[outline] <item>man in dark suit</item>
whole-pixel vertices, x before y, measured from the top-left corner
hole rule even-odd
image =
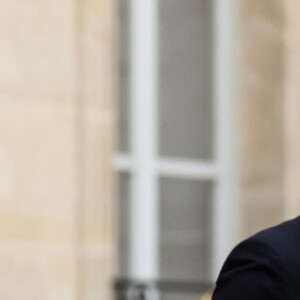
[[[300,217],[297,218],[260,232],[237,245],[229,255],[222,268],[211,300],[300,300]]]

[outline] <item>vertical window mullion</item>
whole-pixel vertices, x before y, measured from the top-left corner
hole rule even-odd
[[[158,275],[158,184],[155,170],[157,145],[157,80],[157,67],[158,63],[157,54],[157,23],[158,5],[157,0],[131,0],[131,36],[130,53],[131,57],[130,88],[131,110],[131,137],[133,162],[132,193],[130,216],[130,274],[132,278],[142,280],[156,279]]]
[[[216,183],[213,210],[213,265],[212,267],[213,279],[215,279],[226,256],[233,245],[235,237],[235,219],[234,170],[234,120],[235,116],[234,105],[234,83],[235,65],[234,61],[235,29],[235,0],[214,0],[213,18],[214,28],[214,43],[213,89],[215,136],[216,162],[219,172]]]

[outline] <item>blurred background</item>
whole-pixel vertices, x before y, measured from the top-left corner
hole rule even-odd
[[[300,2],[292,0],[56,0],[0,1],[0,168],[0,299],[77,300],[178,300],[199,299],[212,287],[225,258],[236,243],[259,230],[297,216],[300,211],[300,143],[298,137],[300,126],[300,84]]]

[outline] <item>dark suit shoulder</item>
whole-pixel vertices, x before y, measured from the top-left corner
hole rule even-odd
[[[254,236],[270,244],[275,250],[284,268],[284,272],[286,279],[286,284],[289,295],[288,299],[300,299],[300,286],[299,282],[300,272],[300,251],[299,253],[300,245],[300,217],[284,222],[278,225],[260,232]]]
[[[300,217],[284,222],[276,226],[261,231],[240,243],[230,253],[223,266],[216,284],[216,288],[213,296],[213,300],[236,300],[241,299],[246,300],[254,299],[275,300],[284,299],[295,300],[300,298],[300,287],[298,278],[300,277],[300,256],[299,252],[300,246]]]
[[[223,266],[216,284],[216,288],[213,295],[213,300],[248,300],[252,299],[261,300],[286,300],[286,284],[283,266],[276,250],[267,240],[258,235],[249,238],[238,244],[229,255]]]
[[[265,241],[268,243],[272,244],[274,247],[279,249],[282,245],[286,245],[286,241],[288,244],[293,241],[295,241],[296,240],[291,238],[295,238],[300,236],[299,234],[300,226],[300,217],[297,217],[297,218],[287,221],[261,231],[254,235],[253,238],[257,238]]]

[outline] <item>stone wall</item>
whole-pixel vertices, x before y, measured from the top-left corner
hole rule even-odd
[[[238,146],[239,186],[240,218],[241,222],[240,233],[243,237],[251,234],[263,228],[277,223],[283,219],[284,213],[284,170],[285,166],[284,147],[284,121],[283,117],[284,99],[284,85],[285,81],[284,66],[285,53],[284,32],[285,21],[283,1],[278,0],[272,1],[264,0],[260,1],[244,0],[240,4],[239,29],[239,67],[238,76],[239,80],[238,105]]]
[[[111,0],[36,0],[24,1],[18,0],[6,1],[0,0],[0,59],[1,63],[0,78],[0,245],[0,299],[72,300],[109,299],[109,281],[112,268],[112,248],[113,240],[111,218],[112,213],[110,159],[112,145],[113,109],[112,101],[113,9]]]
[[[238,99],[239,113],[238,129],[239,135],[239,186],[240,236],[245,237],[261,229],[278,223],[286,219],[292,218],[300,214],[300,144],[299,140],[300,118],[300,91],[299,87],[300,77],[300,59],[299,55],[300,43],[299,29],[300,23],[300,2],[292,0],[287,1],[279,0],[272,1],[264,0],[260,1],[242,0],[240,4],[239,61],[240,65],[239,74],[239,95]]]
[[[300,37],[299,33],[300,23],[300,2],[294,0],[284,1],[285,5],[286,24],[285,37],[285,96],[284,100],[285,106],[284,112],[285,128],[285,157],[286,161],[285,172],[285,191],[286,195],[285,208],[285,217],[290,218],[300,214],[300,140],[299,136],[300,128],[300,47]]]

